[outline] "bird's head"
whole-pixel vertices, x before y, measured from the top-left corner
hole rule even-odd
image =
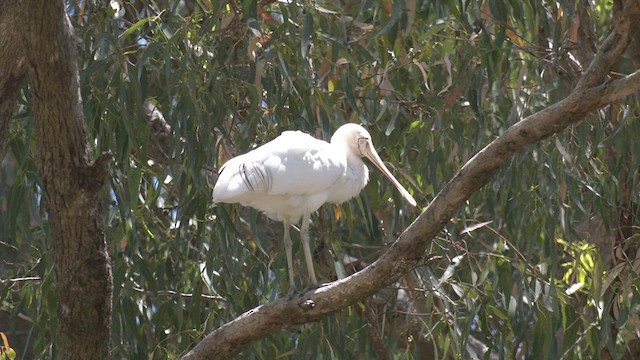
[[[336,130],[331,139],[331,143],[345,148],[345,150],[355,155],[362,157],[369,157],[366,155],[369,151],[366,149],[372,149],[373,145],[371,141],[371,136],[367,130],[358,124],[351,123],[347,123]]]
[[[367,158],[391,181],[411,205],[416,206],[416,202],[404,187],[394,177],[384,164],[376,151],[371,139],[369,132],[360,125],[352,123],[347,123],[336,130],[331,139],[331,144],[343,147],[347,151],[354,155]]]

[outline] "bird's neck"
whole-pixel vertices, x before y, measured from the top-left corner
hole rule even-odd
[[[347,167],[345,173],[337,182],[328,201],[339,203],[346,201],[358,195],[368,182],[369,176],[368,168],[360,157],[348,153],[347,158]]]

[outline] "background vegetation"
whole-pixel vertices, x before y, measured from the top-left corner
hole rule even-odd
[[[363,123],[370,131],[382,157],[423,207],[472,155],[517,121],[562,99],[574,85],[612,24],[613,4],[608,1],[437,1],[219,2],[201,1],[67,1],[67,11],[77,34],[82,95],[91,148],[97,154],[110,150],[113,156],[107,185],[100,196],[113,272],[113,358],[175,358],[208,333],[253,307],[282,297],[288,284],[282,241],[282,226],[247,208],[210,203],[216,170],[225,161],[273,138],[286,129],[301,129],[325,139],[343,122]],[[635,95],[589,116],[586,121],[519,154],[449,222],[429,250],[433,260],[369,300],[311,324],[283,330],[250,346],[242,358],[461,358],[489,356],[507,358],[631,358],[640,351],[638,251],[640,141],[639,98]],[[47,216],[42,206],[42,189],[35,162],[29,86],[24,87],[16,108],[0,175],[0,326],[21,358],[56,356],[57,303]],[[372,181],[357,199],[340,206],[327,205],[314,214],[310,237],[317,239],[316,265],[325,283],[374,261],[420,212],[405,203],[386,179],[372,170]],[[633,45],[610,77],[631,73],[640,65]],[[296,252],[298,269],[305,268],[300,251]]]

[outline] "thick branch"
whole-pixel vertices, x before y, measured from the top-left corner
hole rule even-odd
[[[292,299],[284,299],[255,308],[217,329],[200,342],[184,359],[226,359],[239,352],[254,341],[290,325],[315,321],[331,313],[369,297],[382,287],[391,284],[420,263],[427,245],[471,195],[489,182],[500,167],[516,153],[529,145],[542,140],[581,120],[589,113],[607,104],[640,91],[640,71],[610,82],[604,82],[610,68],[621,55],[629,41],[630,25],[640,11],[640,4],[636,1],[628,1],[625,6],[626,11],[604,43],[575,89],[567,98],[518,122],[472,158],[441,191],[427,208],[406,230],[387,252],[375,262],[363,270],[348,277]]]
[[[577,84],[576,89],[591,87],[601,83],[629,44],[634,30],[634,26],[640,16],[640,7],[636,1],[632,0],[620,1],[614,1],[614,18],[618,21],[611,32],[600,46],[596,56]]]

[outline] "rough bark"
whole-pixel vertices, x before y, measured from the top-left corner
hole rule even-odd
[[[112,276],[97,196],[104,181],[110,156],[104,154],[94,161],[87,139],[80,92],[75,39],[66,13],[64,0],[42,1],[20,1],[20,25],[16,31],[22,38],[22,43],[27,60],[27,68],[36,140],[36,157],[42,185],[55,264],[58,316],[58,327],[56,335],[57,353],[63,358],[90,359],[108,359],[111,331],[111,308]]]
[[[11,1],[0,1],[0,101],[0,164],[4,157],[9,128],[9,123],[12,116],[17,99],[24,81],[26,71],[25,64],[25,58],[18,34],[15,30],[18,25],[19,17],[19,7],[18,3]]]
[[[439,193],[420,216],[413,222],[387,252],[367,268],[346,278],[290,299],[284,299],[252,309],[212,332],[182,359],[227,359],[236,354],[255,341],[287,326],[314,321],[370,296],[383,287],[392,283],[421,263],[427,245],[471,195],[489,182],[500,167],[516,153],[527,146],[546,138],[581,120],[588,114],[599,108],[636,92],[640,91],[640,71],[611,81],[607,81],[609,71],[628,45],[634,23],[640,14],[640,3],[636,0],[615,2],[621,10],[612,31],[604,41],[590,65],[567,98],[518,122],[472,158]]]

